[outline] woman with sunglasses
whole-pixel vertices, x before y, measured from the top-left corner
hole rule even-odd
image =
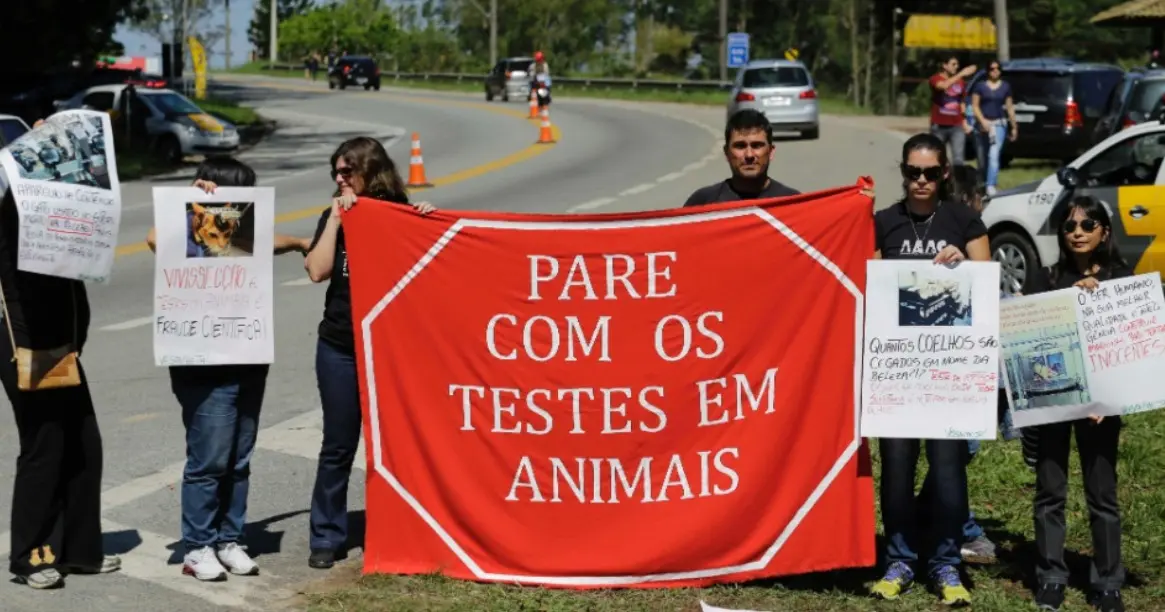
[[[925,440],[925,446],[932,483],[923,507],[917,506],[913,489],[922,440],[883,438],[878,440],[881,459],[881,510],[887,545],[885,553],[886,573],[871,589],[872,596],[894,601],[915,582],[912,564],[918,560],[916,531],[919,515],[929,516],[926,541],[933,544],[925,569],[944,605],[969,605],[971,598],[959,575],[964,523],[969,515],[966,470],[968,446],[965,440]],[[967,259],[986,261],[990,259],[987,231],[978,213],[952,198],[949,161],[944,143],[932,134],[917,134],[903,144],[900,169],[903,177],[904,199],[875,214],[875,257],[886,259],[931,259],[937,264],[951,265]]]
[[[1074,432],[1082,470],[1091,530],[1093,554],[1090,571],[1091,605],[1100,612],[1122,612],[1124,608],[1120,593],[1125,577],[1121,556],[1121,525],[1116,470],[1121,418],[1093,416],[1087,419],[1028,427],[1035,433],[1036,473],[1036,492],[1033,505],[1036,545],[1037,604],[1041,610],[1057,611],[1064,602],[1069,573],[1064,557],[1066,533],[1065,512],[1070,444]],[[1075,287],[1091,292],[1096,289],[1101,281],[1131,276],[1133,272],[1120,254],[1112,237],[1112,221],[1105,207],[1095,198],[1082,196],[1074,199],[1066,214],[1058,236],[1060,255],[1057,262],[1037,275],[1028,291],[1037,293]]]
[[[310,566],[319,569],[331,569],[337,559],[345,557],[348,535],[347,504],[348,483],[360,438],[362,417],[351,312],[348,260],[341,223],[342,211],[350,209],[359,196],[403,204],[409,203],[404,183],[393,162],[380,142],[369,137],[357,137],[342,143],[331,157],[331,175],[336,185],[333,204],[322,212],[304,266],[313,282],[330,281],[326,294],[324,314],[318,330],[316,369],[323,414],[323,438],[312,497],[310,516]],[[423,202],[412,205],[424,214],[434,211],[432,204]]]
[[[976,134],[976,147],[978,166],[984,178],[988,195],[994,195],[997,188],[1001,154],[1005,139],[1014,141],[1018,134],[1011,88],[1010,84],[1002,80],[1001,64],[997,61],[992,61],[988,67],[986,79],[976,83],[971,92],[971,104],[977,127]]]

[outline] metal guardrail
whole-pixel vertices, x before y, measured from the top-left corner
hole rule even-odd
[[[632,89],[689,91],[729,91],[732,83],[713,80],[664,80],[642,79],[555,77],[553,83],[588,89]],[[487,74],[457,73],[423,73],[391,72],[381,71],[382,79],[447,82],[473,82],[484,83]],[[304,66],[278,63],[272,66],[264,65],[263,70],[275,72],[303,72]]]

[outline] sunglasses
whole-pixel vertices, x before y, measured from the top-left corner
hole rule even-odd
[[[1078,225],[1085,233],[1091,233],[1097,229],[1100,225],[1095,219],[1085,219],[1079,222],[1069,219],[1063,224],[1062,229],[1065,234],[1069,234],[1074,232]]]
[[[333,168],[331,172],[331,176],[334,181],[337,176],[343,176],[346,178],[350,177],[353,173],[353,168],[349,166],[350,167],[337,168]]]
[[[901,164],[901,170],[903,177],[911,181],[916,181],[924,177],[928,181],[932,182],[937,181],[943,176],[943,168],[940,166],[934,166],[923,168],[906,164]]]

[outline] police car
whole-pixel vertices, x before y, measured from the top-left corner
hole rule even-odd
[[[1055,173],[1041,180],[998,192],[987,200],[982,217],[988,228],[993,259],[1001,264],[1001,288],[1008,292],[1023,291],[1039,268],[1053,264],[1059,256],[1057,234],[1072,198],[1085,195],[1094,197],[1105,205],[1113,221],[1113,235],[1122,254],[1137,274],[1155,271],[1165,272],[1165,174],[1162,167],[1165,156],[1165,119],[1143,123],[1113,134]]]

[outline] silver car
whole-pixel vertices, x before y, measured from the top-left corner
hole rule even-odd
[[[529,80],[528,69],[535,60],[531,57],[513,57],[500,60],[486,77],[485,84],[486,101],[492,101],[496,96],[507,102],[512,98],[524,101],[529,97]]]
[[[727,108],[729,116],[740,110],[753,109],[764,113],[773,125],[775,131],[798,131],[803,138],[816,139],[819,135],[818,103],[814,80],[802,62],[778,59],[752,61],[738,71]]]

